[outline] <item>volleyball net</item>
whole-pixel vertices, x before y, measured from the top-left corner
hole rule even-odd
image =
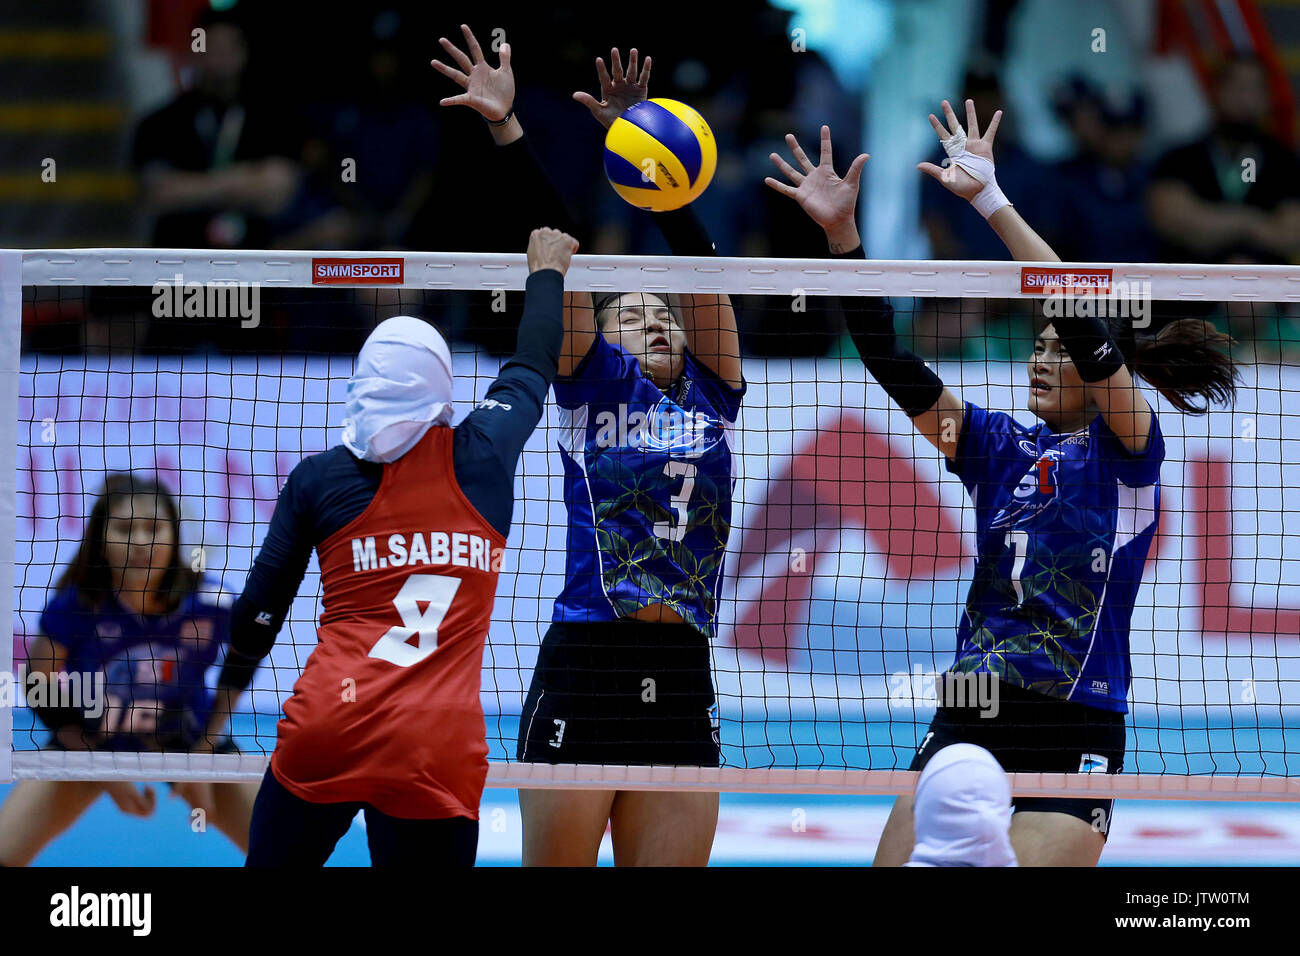
[[[1300,276],[1293,267],[576,257],[565,288],[595,292],[728,293],[738,305],[748,386],[736,434],[738,478],[712,654],[724,766],[713,768],[519,764],[514,757],[520,710],[564,574],[566,521],[553,401],[517,467],[515,515],[484,658],[482,693],[491,763],[489,786],[909,793],[916,777],[906,769],[942,697],[974,563],[974,510],[960,482],[866,373],[843,329],[841,297],[887,296],[900,334],[963,399],[1029,423],[1026,364],[1048,292],[1126,314],[1138,329],[1179,317],[1207,318],[1236,337],[1242,382],[1235,406],[1187,417],[1147,387],[1166,439],[1159,522],[1131,621],[1132,681],[1124,774],[1013,774],[1017,794],[1300,800]],[[8,706],[0,708],[0,779],[259,779],[273,750],[278,714],[315,643],[321,584],[314,556],[276,646],[233,716],[234,753],[55,750],[26,698],[43,689],[24,664],[108,473],[128,471],[159,480],[183,509],[181,549],[210,589],[239,594],[286,476],[302,458],[340,443],[347,380],[364,337],[381,319],[405,313],[435,320],[452,340],[458,422],[482,397],[513,347],[527,273],[523,255],[104,249],[0,252],[0,537],[15,544],[4,560],[0,594],[11,595],[14,638],[0,647]],[[109,678],[82,674],[89,695]]]

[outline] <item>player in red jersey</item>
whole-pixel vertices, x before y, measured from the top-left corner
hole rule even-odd
[[[516,351],[474,412],[451,428],[451,359],[446,343],[432,325],[406,315],[384,321],[369,335],[349,384],[343,444],[300,462],[286,481],[259,556],[233,612],[231,651],[219,682],[225,707],[248,685],[257,662],[268,653],[302,579],[313,546],[320,561],[323,598],[317,644],[287,704],[274,753],[254,806],[248,866],[323,865],[358,811],[364,811],[373,865],[473,866],[477,847],[478,809],[487,771],[485,730],[480,699],[482,655],[513,505],[513,475],[524,444],[539,420],[561,347],[563,277],[578,243],[560,231],[539,228],[529,237],[529,276]]]

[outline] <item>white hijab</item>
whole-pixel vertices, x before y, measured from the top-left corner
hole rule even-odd
[[[447,343],[431,324],[411,316],[397,316],[383,321],[369,335],[360,352],[353,375],[349,379],[342,443],[363,460],[386,463],[397,460],[417,443],[432,426],[449,424],[453,415],[451,357]]]
[[[965,866],[1010,867],[1018,865],[1009,838],[1011,791],[1008,777],[991,753],[978,746],[963,743],[946,746],[930,760],[920,775],[914,798],[915,847],[907,866]]]

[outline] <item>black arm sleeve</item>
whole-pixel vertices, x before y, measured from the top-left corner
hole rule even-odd
[[[270,652],[303,578],[314,546],[313,531],[299,506],[298,485],[302,480],[304,461],[290,474],[280,495],[265,539],[241,594],[236,600],[232,610],[230,646],[218,680],[219,687],[243,690],[250,684],[258,663]]]
[[[507,145],[496,147],[495,157],[500,179],[510,193],[510,215],[518,217],[521,225],[529,231],[541,227],[557,228],[571,235],[584,245],[590,237],[590,230],[587,224],[579,221],[564,202],[554,184],[546,173],[527,135]]]
[[[1052,323],[1061,343],[1066,349],[1082,380],[1086,383],[1094,383],[1108,378],[1125,365],[1125,358],[1111,334],[1107,321],[1095,316],[1075,315],[1055,317]]]
[[[911,419],[933,407],[943,392],[943,382],[916,354],[899,346],[893,322],[894,309],[881,298],[845,296],[840,299],[849,332],[868,371],[892,399]],[[837,259],[866,259],[864,249],[860,244],[855,250],[831,256]]]
[[[487,392],[486,399],[455,429],[453,461],[457,482],[475,509],[504,536],[508,537],[513,509],[514,474],[523,449],[543,413],[546,393],[556,373],[563,334],[563,276],[555,270],[541,270],[527,279],[524,311],[518,331],[517,350]]]
[[[692,205],[688,204],[680,209],[668,212],[651,214],[656,225],[666,240],[673,255],[678,256],[707,257],[716,255],[715,245],[710,238],[703,223],[696,214]]]

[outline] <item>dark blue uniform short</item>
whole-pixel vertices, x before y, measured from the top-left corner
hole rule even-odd
[[[719,766],[720,758],[716,697],[712,681],[708,639],[689,625],[648,623],[626,619],[610,622],[558,622],[551,625],[541,645],[532,683],[522,712],[516,758],[522,762],[632,765]]]
[[[995,683],[996,714],[985,718],[976,706],[939,707],[908,769],[919,772],[936,752],[953,743],[971,743],[989,750],[1007,772],[1121,773],[1126,748],[1124,715],[1031,692],[999,681]],[[1096,796],[1081,798],[1015,797],[1012,802],[1016,811],[1058,812],[1077,817],[1107,835],[1115,801]]]

